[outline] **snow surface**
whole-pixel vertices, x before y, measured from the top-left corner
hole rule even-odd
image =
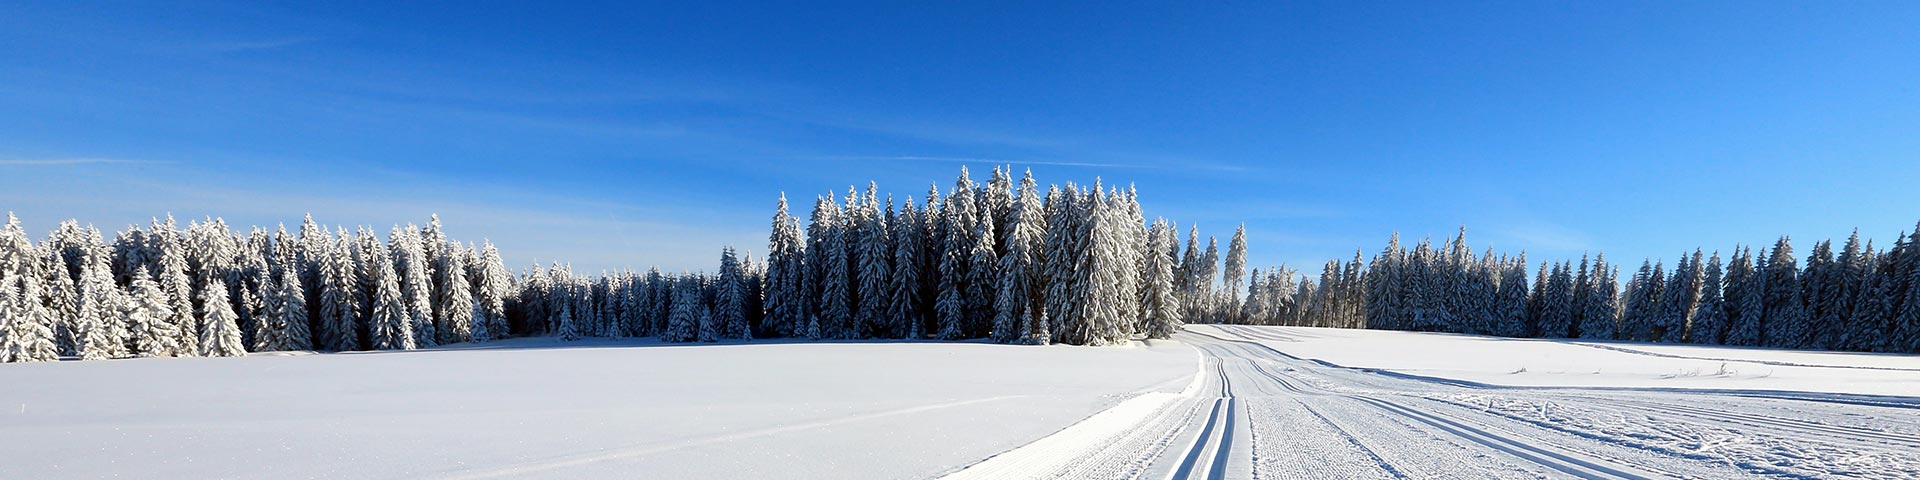
[[[1478,337],[1273,327],[1191,326],[1175,338],[1197,348],[1202,372],[1181,393],[1141,395],[1055,434],[951,474],[954,479],[989,478],[1515,478],[1917,478],[1920,469],[1920,398],[1832,393],[1713,389],[1621,386],[1649,380],[1641,373],[1591,377],[1604,385],[1577,386],[1555,379],[1550,386],[1506,386],[1337,365],[1310,355],[1337,355],[1409,371],[1437,362],[1462,377],[1517,362],[1590,360],[1597,353],[1637,357],[1664,370],[1699,361],[1566,344],[1560,346],[1573,360],[1543,354],[1550,342],[1464,342]],[[1425,362],[1419,353],[1467,357]],[[1802,379],[1796,386],[1814,390],[1821,383]],[[1723,352],[1685,351],[1703,356]]]
[[[1829,352],[1574,340],[1520,339],[1454,334],[1300,327],[1256,327],[1196,325],[1187,327],[1195,332],[1223,334],[1263,343],[1299,357],[1320,360],[1346,367],[1377,369],[1407,374],[1509,386],[1553,386],[1765,390],[1920,397],[1920,356],[1912,355]]]
[[[418,351],[0,364],[0,478],[582,478],[928,478],[1046,436],[1142,392],[1177,392],[1192,381],[1197,354],[1176,341],[1114,348],[1004,346],[991,344],[878,342],[669,345],[645,341],[519,339]]]

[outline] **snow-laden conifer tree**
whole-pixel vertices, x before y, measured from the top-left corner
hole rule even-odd
[[[995,307],[999,289],[999,260],[996,254],[995,239],[997,233],[992,230],[994,224],[984,219],[975,224],[975,232],[972,236],[973,244],[969,251],[967,273],[967,284],[964,289],[967,300],[965,336],[969,338],[985,337],[990,334],[992,320],[995,316]]]
[[[1766,262],[1763,318],[1763,342],[1768,346],[1783,348],[1802,348],[1809,340],[1808,322],[1801,293],[1797,264],[1789,239],[1783,236],[1777,242]]]
[[[159,276],[156,280],[166,296],[170,315],[166,321],[172,324],[177,336],[176,343],[180,346],[175,355],[188,356],[197,355],[199,350],[198,320],[194,318],[195,309],[192,300],[192,281],[186,269],[186,247],[173,227],[173,219],[169,216],[165,224],[155,223],[155,245],[160,253],[160,267]]]
[[[1162,219],[1155,222],[1150,231],[1151,242],[1144,253],[1147,257],[1145,310],[1147,314],[1144,332],[1146,337],[1156,339],[1167,339],[1182,326],[1181,310],[1174,287],[1174,262],[1170,255],[1178,241],[1176,231],[1166,220]]]
[[[763,330],[767,334],[775,336],[791,336],[795,334],[795,327],[803,322],[805,301],[803,288],[806,269],[804,243],[796,220],[789,212],[786,197],[783,192],[779,198],[770,234],[767,273],[767,310]]]
[[[480,273],[474,281],[480,287],[475,290],[476,300],[484,314],[487,324],[486,332],[489,339],[500,339],[509,336],[510,331],[505,303],[508,293],[512,287],[512,278],[494,245],[489,241],[483,240],[480,252]]]
[[[225,283],[219,279],[210,277],[206,280],[201,292],[202,323],[199,355],[209,357],[233,357],[246,355],[246,350],[242,342],[236,314],[228,300],[229,296]]]
[[[823,254],[820,265],[821,275],[819,306],[819,338],[851,338],[849,331],[853,325],[853,303],[854,287],[851,269],[850,246],[848,240],[850,213],[837,206],[833,206],[828,209],[820,231],[823,237],[821,247]]]
[[[1242,303],[1241,296],[1241,290],[1246,273],[1246,248],[1245,225],[1241,224],[1237,228],[1235,234],[1231,238],[1226,256],[1222,279],[1225,286],[1226,303],[1225,308],[1227,323],[1239,323],[1239,311]]]
[[[1751,249],[1743,252],[1742,259],[1736,265],[1742,266],[1744,271],[1739,284],[1728,287],[1738,292],[1739,303],[1731,307],[1729,311],[1735,311],[1738,315],[1730,315],[1729,332],[1725,343],[1731,345],[1754,346],[1764,345],[1765,325],[1765,286],[1767,281],[1763,263],[1756,263],[1752,261]],[[1764,261],[1768,254],[1763,248],[1760,258]]]
[[[353,292],[359,283],[359,271],[352,266],[350,238],[339,238],[334,245],[312,253],[321,263],[321,303],[319,307],[321,331],[317,332],[319,348],[335,351],[347,351],[361,348],[359,341],[359,301],[355,301]]]
[[[1524,251],[1516,259],[1504,265],[1501,280],[1498,286],[1496,305],[1497,315],[1490,333],[1501,336],[1516,337],[1525,335],[1526,331],[1528,307],[1528,282],[1526,272],[1528,266]]]
[[[672,299],[670,312],[667,317],[667,326],[660,339],[667,342],[691,342],[698,341],[703,305],[699,298],[698,285],[691,275],[683,273],[679,276],[669,280]]]
[[[475,301],[466,269],[466,250],[454,243],[446,243],[435,251],[433,270],[437,278],[436,301],[438,323],[435,328],[439,343],[458,343],[474,340]]]
[[[1077,276],[1073,274],[1074,265],[1078,258],[1077,248],[1081,243],[1077,234],[1081,218],[1077,215],[1074,203],[1077,196],[1070,184],[1066,193],[1054,186],[1050,186],[1043,209],[1047,228],[1043,242],[1045,246],[1042,260],[1043,270],[1045,313],[1048,323],[1047,329],[1051,337],[1058,337],[1065,323],[1076,321],[1078,310],[1074,309],[1070,303],[1077,288]]]
[[[918,215],[910,198],[892,225],[894,265],[889,286],[888,316],[894,324],[894,333],[898,338],[919,339],[925,335],[922,304],[921,253],[923,249]]]
[[[410,316],[410,307],[392,260],[383,255],[374,255],[369,258],[373,263],[376,287],[372,310],[368,325],[370,348],[377,350],[410,350],[416,348],[416,338],[412,330],[415,323]]]
[[[712,314],[716,337],[732,339],[741,338],[751,338],[746,316],[747,296],[746,274],[733,248],[725,247],[722,254],[716,285],[716,297],[715,308]]]
[[[123,305],[126,322],[129,326],[130,353],[135,356],[152,357],[170,357],[179,355],[178,328],[169,320],[173,315],[164,292],[145,270],[135,270],[133,274],[130,297]]]
[[[413,335],[413,344],[418,347],[430,347],[438,344],[438,337],[434,314],[431,288],[432,270],[422,249],[420,234],[417,228],[410,225],[404,228],[396,226],[391,229],[388,242],[391,267],[395,272],[409,323],[408,331]]]
[[[103,251],[89,251],[82,254],[82,267],[79,288],[81,296],[78,312],[80,316],[79,355],[83,360],[122,358],[130,355],[126,348],[127,332],[123,315],[119,310],[121,293],[113,283],[108,254]]]
[[[1705,268],[1700,287],[1701,298],[1696,306],[1687,339],[1690,343],[1705,344],[1719,344],[1726,335],[1727,322],[1723,294],[1723,266],[1717,250],[1710,258]]]
[[[858,260],[857,264],[858,310],[856,329],[862,337],[875,338],[893,336],[893,319],[889,318],[889,288],[892,278],[894,248],[891,242],[892,227],[887,223],[886,216],[877,210],[875,200],[870,193],[861,218],[863,225],[857,231],[860,238],[857,246]],[[875,188],[870,183],[869,192]]]
[[[997,265],[998,285],[991,336],[995,341],[1003,343],[1022,343],[1045,340],[1048,336],[1045,330],[1044,303],[1039,259],[1043,248],[1041,241],[1044,219],[1036,187],[1029,174],[1023,181],[1015,204],[1006,222],[1004,254]]]

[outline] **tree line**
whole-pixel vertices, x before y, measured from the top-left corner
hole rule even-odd
[[[1884,251],[1854,235],[1836,252],[1828,240],[1817,243],[1802,267],[1785,236],[1769,248],[1683,254],[1672,268],[1650,259],[1627,277],[1603,255],[1532,265],[1524,253],[1472,252],[1462,231],[1438,244],[1426,239],[1408,249],[1395,234],[1378,254],[1327,261],[1316,278],[1282,266],[1248,271],[1245,226],[1235,231],[1225,250],[1190,224],[1183,243],[1178,227],[1165,219],[1146,220],[1135,189],[1069,183],[1040,189],[1030,171],[1016,182],[1011,168],[995,168],[987,183],[975,183],[964,167],[949,189],[932,184],[920,202],[879,195],[877,185],[817,196],[803,228],[783,194],[777,201],[764,262],[726,246],[715,272],[616,271],[583,276],[560,262],[510,273],[491,242],[462,244],[446,238],[436,215],[424,226],[393,226],[383,240],[372,228],[321,227],[309,215],[296,233],[254,227],[242,235],[214,217],[180,227],[171,217],[119,231],[109,243],[98,230],[68,220],[37,245],[10,213],[0,237],[0,362],[161,356],[233,356],[257,351],[407,349],[518,336],[653,337],[676,343],[778,337],[817,339],[987,339],[1001,343],[1102,345],[1169,336],[1185,323],[1231,323],[1450,332],[1516,337],[1574,338],[1892,352],[1920,351],[1920,231],[1902,235]]]
[[[1627,276],[1601,253],[1573,261],[1540,262],[1529,281],[1526,253],[1510,256],[1488,249],[1477,257],[1465,243],[1465,229],[1437,247],[1425,240],[1408,250],[1395,234],[1383,250],[1363,264],[1360,251],[1349,262],[1329,261],[1317,280],[1295,277],[1283,266],[1263,275],[1255,271],[1244,315],[1222,319],[1237,323],[1450,332],[1516,337],[1569,338],[1882,352],[1920,352],[1920,226],[1915,232],[1899,234],[1893,247],[1882,250],[1852,234],[1836,252],[1830,240],[1817,241],[1802,267],[1790,239],[1782,236],[1769,248],[1735,247],[1729,255],[1697,249],[1678,258],[1672,267],[1649,258]]]

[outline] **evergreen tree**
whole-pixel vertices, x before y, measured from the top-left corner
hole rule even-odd
[[[164,292],[145,270],[135,270],[131,285],[131,298],[123,305],[126,322],[129,326],[130,348],[132,355],[147,357],[165,357],[178,356],[181,347],[178,342],[179,334],[176,326],[169,321],[173,314]]]
[[[821,272],[818,321],[819,333],[813,338],[852,338],[848,331],[853,324],[853,287],[850,269],[849,247],[847,235],[847,217],[838,206],[830,206],[824,218],[815,220],[823,223],[819,235],[824,237],[819,247],[823,252],[819,268]]]
[[[122,358],[130,355],[125,346],[128,340],[124,317],[119,310],[120,292],[114,285],[108,256],[104,251],[91,250],[81,253],[82,270],[79,285],[80,294],[78,311],[80,328],[78,354],[84,360]]]
[[[806,266],[804,245],[796,219],[789,214],[786,196],[782,193],[779,199],[770,235],[767,271],[767,307],[766,320],[763,330],[766,334],[777,336],[792,336],[805,317],[805,300],[803,289]]]
[[[1528,265],[1523,252],[1518,258],[1505,266],[1497,292],[1498,315],[1491,333],[1495,335],[1514,337],[1522,336],[1527,333],[1528,303],[1529,296],[1526,271]]]
[[[208,278],[202,290],[202,320],[199,356],[211,357],[232,357],[245,355],[246,351],[242,342],[236,314],[228,300],[229,295],[225,283],[217,278]]]
[[[1801,294],[1798,270],[1789,239],[1783,236],[1776,244],[1766,263],[1765,281],[1763,294],[1764,306],[1762,321],[1765,345],[1783,348],[1802,348],[1809,340],[1808,323]]]
[[[922,300],[921,255],[923,251],[921,229],[916,211],[910,199],[903,209],[898,220],[893,225],[894,265],[893,274],[889,287],[889,316],[896,324],[896,335],[903,338],[918,339],[924,336]]]
[[[409,325],[408,330],[413,336],[413,344],[418,347],[430,347],[439,344],[432,300],[432,270],[423,251],[418,229],[410,225],[405,228],[394,226],[389,236],[389,247],[391,258],[391,268],[395,271]]]
[[[1174,244],[1178,243],[1177,233],[1171,225],[1163,219],[1156,222],[1150,230],[1151,241],[1145,253],[1148,261],[1146,282],[1148,294],[1146,298],[1147,326],[1144,333],[1148,338],[1157,339],[1168,338],[1182,326],[1181,309],[1174,288],[1174,262],[1171,254]],[[1258,298],[1251,294],[1249,298]]]
[[[660,340],[669,342],[691,342],[698,341],[703,305],[700,301],[696,282],[688,275],[684,273],[671,281],[672,309],[667,318],[667,327]]]
[[[713,315],[716,334],[719,338],[740,339],[751,338],[746,316],[747,296],[746,274],[743,270],[732,247],[725,247],[723,251],[720,266],[720,274],[717,279],[717,300]]]
[[[1721,344],[1728,330],[1724,295],[1723,268],[1719,254],[1716,251],[1708,261],[1700,289],[1701,298],[1696,307],[1686,341],[1701,344]]]
[[[894,248],[891,243],[892,229],[885,216],[878,211],[875,200],[870,192],[868,200],[863,206],[862,226],[859,230],[860,240],[858,246],[857,282],[859,303],[856,324],[861,336],[872,338],[893,337],[893,320],[889,316],[890,299],[889,290],[892,279]],[[870,183],[869,191],[876,188]]]
[[[436,317],[439,321],[435,329],[441,344],[466,342],[475,339],[475,301],[470,281],[467,277],[466,252],[458,244],[446,243],[435,251],[434,270],[438,287],[436,291]],[[434,219],[437,225],[437,215]]]
[[[1030,172],[1022,181],[1016,202],[1005,225],[1004,239],[1005,251],[998,266],[999,282],[991,338],[1000,343],[1043,343],[1048,340],[1045,324],[1045,307],[1041,263],[1044,216],[1036,187]]]
[[[483,241],[480,254],[481,263],[476,282],[479,287],[475,291],[478,303],[481,307],[488,324],[486,331],[491,339],[506,338],[510,332],[505,304],[507,293],[511,288],[511,278],[495,246],[489,241]]]
[[[1230,241],[1228,252],[1226,256],[1222,280],[1225,286],[1226,301],[1224,307],[1226,311],[1226,319],[1230,324],[1239,322],[1239,312],[1241,305],[1241,289],[1246,273],[1246,250],[1245,225],[1241,224]]]
[[[410,350],[416,348],[416,337],[411,328],[416,324],[410,317],[410,308],[398,274],[394,268],[393,262],[383,255],[374,255],[369,258],[373,263],[374,280],[376,284],[373,307],[368,323],[369,347],[376,350]]]

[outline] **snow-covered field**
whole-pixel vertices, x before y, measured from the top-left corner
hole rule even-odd
[[[145,359],[0,365],[0,479],[139,478],[927,478],[1033,441],[1145,390],[1177,391],[1192,380],[1197,358],[1193,349],[1173,341],[1127,348],[1027,347],[969,343],[775,343],[673,346],[641,341],[519,339],[472,346],[401,352],[251,356],[234,359]]]
[[[983,343],[790,342],[672,345],[643,341],[525,339],[415,351],[251,356],[237,359],[151,359],[4,365],[0,373],[0,478],[980,478],[1914,478],[1920,471],[1920,362],[1913,357],[1615,343],[1502,339],[1457,335],[1280,327],[1191,326],[1173,341],[1114,348],[1001,346]]]
[[[1273,327],[1193,326],[1176,337],[1202,352],[1202,373],[1182,393],[1142,395],[1053,435],[957,472],[955,479],[1064,478],[1916,478],[1920,466],[1920,398],[1820,392],[1826,385],[1847,391],[1898,392],[1920,382],[1920,373],[1898,370],[1903,358],[1882,356],[1858,364],[1842,363],[1849,355],[1660,347],[1654,356],[1622,344],[1594,345],[1427,334]],[[1699,375],[1669,375],[1721,357],[1736,357],[1753,364],[1797,369],[1784,376],[1718,380],[1781,390],[1733,389]],[[1867,383],[1848,375],[1863,366],[1879,368]],[[1800,369],[1836,369],[1828,381]],[[1569,375],[1575,368],[1600,368],[1601,374]],[[1522,386],[1478,383],[1507,378]]]
[[[1269,345],[1296,356],[1349,367],[1378,369],[1408,374],[1509,386],[1552,386],[1769,390],[1920,397],[1920,356],[1910,355],[1804,351],[1686,345],[1505,338],[1468,335],[1299,327],[1190,326],[1194,331],[1212,333],[1227,332]]]

